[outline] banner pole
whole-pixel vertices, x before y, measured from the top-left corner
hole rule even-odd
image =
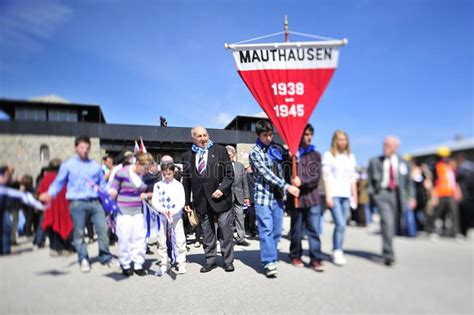
[[[292,160],[292,178],[295,178],[297,175],[297,159],[295,155],[293,155]],[[299,208],[299,199],[298,197],[294,197],[294,204],[295,208]]]
[[[289,41],[289,35],[288,18],[286,14],[285,17],[284,26],[285,38],[285,42],[288,43]],[[297,160],[295,155],[293,155],[292,160],[292,178],[295,178],[297,175]],[[295,208],[299,208],[299,199],[300,198],[296,197],[294,199],[294,204]]]

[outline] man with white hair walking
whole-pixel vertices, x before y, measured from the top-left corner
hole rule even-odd
[[[217,267],[216,261],[217,247],[217,237],[214,223],[216,222],[221,232],[221,250],[224,260],[224,268],[226,272],[234,272],[234,253],[233,234],[231,226],[232,190],[234,175],[232,166],[225,148],[212,142],[206,129],[200,126],[192,129],[191,133],[194,144],[191,149],[183,154],[183,184],[185,191],[185,211],[190,212],[193,207],[200,217],[200,222],[203,233],[203,245],[207,263],[201,268],[200,273],[206,273]]]
[[[371,159],[369,163],[368,172],[368,192],[372,197],[376,206],[380,209],[381,221],[381,231],[383,242],[383,257],[385,265],[390,266],[395,262],[395,256],[393,248],[393,237],[400,222],[401,214],[408,208],[413,209],[416,205],[414,184],[410,179],[410,173],[409,164],[397,153],[400,143],[399,139],[394,136],[387,136],[384,141],[383,148],[383,155]]]

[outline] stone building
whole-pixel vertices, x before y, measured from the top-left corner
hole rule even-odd
[[[45,98],[28,100],[22,100],[0,99],[0,112],[2,116],[0,123],[0,164],[11,164],[15,166],[17,176],[29,174],[36,178],[42,168],[53,158],[67,159],[74,154],[74,138],[80,135],[85,135],[91,138],[91,158],[100,162],[102,157],[106,154],[110,154],[115,157],[117,163],[125,151],[129,150],[133,151],[135,141],[142,138],[148,151],[158,160],[165,154],[172,155],[176,162],[180,162],[182,153],[189,149],[192,143],[190,131],[192,127],[171,127],[113,124],[107,123],[99,105],[74,104],[57,97],[53,96]],[[237,148],[237,160],[248,165],[248,155],[255,142],[254,123],[264,117],[237,116],[225,129],[208,129],[211,138],[217,143],[224,145],[232,145]],[[277,134],[276,139],[280,139]]]

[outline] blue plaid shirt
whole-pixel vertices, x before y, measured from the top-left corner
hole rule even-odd
[[[251,151],[249,155],[250,164],[252,167],[255,182],[254,189],[255,204],[267,206],[272,205],[274,198],[274,188],[279,187],[285,192],[288,186],[283,177],[283,171],[280,163],[277,164],[278,174],[275,174],[272,170],[273,163],[274,163],[268,155],[260,146],[256,145]]]

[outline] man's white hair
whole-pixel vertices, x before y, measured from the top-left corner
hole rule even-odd
[[[228,145],[224,148],[226,148],[226,150],[232,152],[235,156],[236,154],[236,150],[233,146],[229,145]]]
[[[397,148],[400,147],[400,139],[396,136],[393,135],[389,135],[385,137],[384,142],[388,141],[393,142],[394,142]]]
[[[191,136],[194,138],[196,130],[201,129],[205,131],[207,133],[208,133],[207,130],[207,129],[200,125],[198,125],[191,129]]]
[[[161,158],[160,162],[174,162],[173,158],[169,155],[165,155]]]

